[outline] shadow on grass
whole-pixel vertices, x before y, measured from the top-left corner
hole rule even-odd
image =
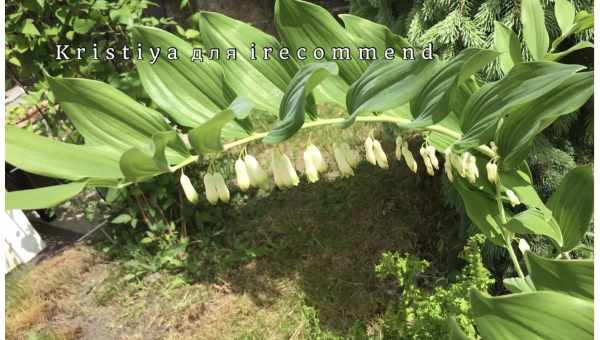
[[[283,192],[276,190],[267,197],[252,197],[237,209],[222,210],[224,225],[219,237],[220,246],[213,255],[218,268],[213,270],[214,277],[225,281],[233,292],[248,295],[259,305],[267,306],[275,301],[280,295],[282,281],[293,282],[305,304],[316,309],[322,328],[344,336],[356,321],[368,322],[384,312],[386,305],[395,294],[394,287],[376,278],[374,268],[384,251],[394,251],[415,254],[430,260],[445,259],[443,240],[456,223],[457,218],[452,209],[442,207],[439,178],[416,176],[408,172],[404,166],[396,162],[386,171],[363,164],[354,177],[327,182],[321,181],[315,184],[304,183],[297,187]]]

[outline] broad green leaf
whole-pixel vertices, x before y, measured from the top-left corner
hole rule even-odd
[[[314,100],[310,93],[324,80],[331,75],[336,75],[338,71],[338,66],[334,63],[314,63],[301,68],[291,81],[285,93],[280,106],[279,115],[280,121],[268,134],[263,140],[264,143],[273,144],[281,142],[293,136],[302,126],[305,120],[305,114],[315,110],[307,110],[307,104],[314,106]]]
[[[366,71],[349,89],[346,96],[346,104],[347,110],[350,116],[344,124],[344,127],[350,126],[358,115],[371,112],[381,112],[399,107],[408,102],[418,93],[430,77],[435,67],[435,62],[421,59],[414,61],[391,61],[387,62],[383,61],[371,64]]]
[[[560,247],[563,242],[560,228],[549,210],[544,210],[536,208],[531,208],[511,217],[503,227],[514,233],[523,234],[544,235],[552,238]]]
[[[542,60],[548,49],[549,45],[549,36],[545,26],[544,11],[540,0],[521,0],[521,20],[523,27],[523,38],[531,55],[534,60]]]
[[[205,123],[190,131],[188,134],[189,141],[194,150],[199,154],[216,153],[224,150],[221,138],[222,128],[235,119],[246,119],[253,107],[253,103],[242,97],[237,97],[228,108],[220,112]]]
[[[494,24],[494,46],[497,51],[501,53],[499,57],[500,66],[504,74],[508,74],[514,65],[522,62],[521,47],[520,41],[512,30],[502,23],[495,21]]]
[[[165,153],[167,144],[177,139],[176,131],[156,132],[152,137],[152,143],[143,149],[135,147],[128,150],[120,157],[120,167],[127,180],[136,181],[144,180],[162,173],[171,171]]]
[[[593,44],[588,41],[582,41],[572,46],[568,49],[567,50],[555,53],[550,53],[546,54],[545,59],[545,60],[552,61],[556,61],[561,59],[569,54],[582,49],[589,48],[594,48]]]
[[[96,22],[95,20],[76,17],[73,23],[73,30],[77,33],[82,34],[86,34],[95,26]]]
[[[594,299],[594,265],[593,260],[557,260],[547,259],[536,255],[528,251],[525,257],[529,270],[531,279],[535,286],[539,290],[547,290],[560,292],[584,299]]]
[[[90,146],[69,144],[56,141],[49,138],[39,136],[35,134],[6,124],[6,161],[11,164],[25,171],[39,175],[76,181],[88,178],[117,180],[124,177],[119,168],[119,159],[120,153],[115,150],[105,146]]]
[[[41,35],[35,24],[33,19],[28,18],[24,20],[22,25],[21,32],[22,33],[27,36],[37,36]]]
[[[523,279],[519,277],[515,277],[505,278],[503,281],[505,288],[509,290],[512,293],[527,293],[536,291],[535,285],[533,283],[529,275],[528,275]]]
[[[118,90],[105,83],[87,79],[63,78],[49,78],[49,83],[56,100],[80,133],[84,138],[87,145],[105,145],[123,152],[133,147],[142,148],[146,147],[155,133],[168,131],[172,130],[160,113],[142,105]],[[167,151],[167,157],[171,163],[177,163],[186,158],[189,154],[186,148],[178,138],[169,144]]]
[[[584,340],[593,339],[594,322],[593,307],[593,301],[576,298],[568,295],[550,291],[539,291],[528,293],[513,294],[496,297],[491,297],[471,288],[471,300],[472,310],[479,333],[485,340],[520,340],[577,339]]]
[[[237,95],[253,101],[256,107],[272,113],[276,112],[284,92],[292,77],[298,69],[291,56],[286,59],[280,58],[279,51],[282,47],[275,38],[245,23],[218,13],[208,12],[201,12],[199,22],[201,34],[206,48],[219,48],[222,54],[226,54],[227,49],[236,48],[238,52],[236,60],[227,60],[226,55],[222,55],[219,60],[225,71],[225,81]],[[266,61],[263,52],[263,48],[272,48],[272,53]],[[251,47],[252,43],[256,48],[255,61],[251,55]]]
[[[554,5],[554,13],[558,24],[562,34],[566,33],[574,22],[575,18],[576,10],[573,4],[568,0],[555,0]]]
[[[55,206],[71,198],[79,193],[85,188],[87,181],[83,181],[79,182],[74,182],[66,184],[44,187],[40,188],[7,192],[5,197],[6,201],[5,209],[21,209],[25,210],[32,209],[43,209]]]
[[[584,67],[579,65],[568,65],[550,62],[532,62],[516,64],[506,77],[496,82],[486,84],[473,95],[466,104],[462,114],[462,128],[465,133],[460,142],[454,147],[459,150],[488,143],[493,136],[500,118],[520,111],[522,106],[542,97],[558,87],[575,73]]]
[[[453,111],[440,122],[435,124],[446,129],[452,131],[456,133],[456,137],[451,136],[447,133],[443,133],[436,131],[431,131],[427,137],[429,142],[435,147],[438,152],[442,153],[450,146],[457,141],[458,137],[461,135],[460,124],[456,115]]]
[[[410,45],[406,39],[393,33],[388,27],[354,15],[348,14],[341,14],[339,16],[342,20],[347,31],[353,35],[355,41],[361,46],[375,47],[377,51],[377,55],[378,59],[383,59],[386,48],[393,48],[397,51],[404,47],[410,47]]]
[[[146,48],[143,56],[144,60],[136,61],[136,66],[143,87],[155,103],[179,124],[188,127],[196,127],[209,119],[216,113],[227,107],[234,96],[228,88],[224,81],[223,68],[215,61],[205,60],[201,62],[192,61],[192,46],[183,40],[168,32],[152,27],[136,26],[131,29],[134,42],[139,43],[146,47],[154,48],[154,57],[157,56],[157,48],[160,48],[160,53],[153,64],[153,56]],[[237,124],[233,123],[225,128],[224,134],[229,137],[238,137],[246,134]],[[177,48],[178,60],[169,60],[168,55],[169,48]]]
[[[436,71],[434,75],[430,78],[411,102],[411,111],[416,121],[410,125],[414,127],[426,126],[441,121],[451,110],[450,103],[456,89],[474,74],[497,57],[499,52],[482,49],[470,48],[463,51],[459,54],[448,61]]]
[[[447,322],[448,324],[448,328],[449,332],[448,337],[449,340],[474,340],[474,339],[465,334],[456,320],[455,317],[449,317]]]
[[[505,117],[502,125],[497,135],[496,140],[502,160],[502,167],[506,169],[514,168],[523,162],[527,155],[535,137],[559,117],[573,112],[583,105],[593,94],[593,72],[588,72],[573,74],[557,87],[545,95],[523,106],[512,114]]]
[[[541,210],[546,210],[547,208],[539,196],[533,185],[530,169],[524,160],[518,168],[508,171],[500,171],[499,176],[502,187],[513,191],[518,197],[521,203],[530,208],[537,208]]]
[[[345,30],[327,10],[315,4],[299,0],[277,0],[275,4],[275,25],[283,43],[294,51],[305,47],[307,57],[305,61],[299,60],[301,64],[311,63],[315,61],[313,54],[314,49],[318,47],[324,50],[324,61],[337,61],[339,68],[339,74],[346,83],[350,84],[358,79],[368,66],[366,61],[359,60],[358,49],[349,32]],[[333,48],[350,48],[351,60],[333,60]]]
[[[593,203],[594,197],[593,192],[594,182],[592,170],[591,166],[587,165],[578,167],[570,171],[562,180],[557,191],[550,198],[547,204],[548,208],[551,210],[561,229],[563,237],[563,251],[569,251],[579,244],[589,228],[593,213]]]
[[[586,30],[592,28],[594,23],[594,19],[593,14],[591,14],[586,11],[581,11],[576,14],[574,22],[574,26],[572,29],[572,33],[576,34]]]

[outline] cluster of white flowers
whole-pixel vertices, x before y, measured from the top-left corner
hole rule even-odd
[[[413,173],[417,172],[418,167],[417,163],[408,147],[408,142],[401,137],[397,137],[396,144],[395,155],[398,161],[401,161],[403,157],[408,167]]]
[[[420,150],[420,154],[423,159],[426,169],[427,173],[431,176],[435,176],[435,170],[439,170],[439,160],[437,159],[435,147],[426,143],[425,145],[421,146]]]
[[[373,165],[378,166],[383,169],[388,169],[389,167],[387,157],[379,141],[370,136],[365,140],[364,147],[365,145],[366,157],[367,161]]]
[[[314,145],[310,144],[306,149],[303,155],[305,167],[305,172],[309,182],[313,183],[319,180],[319,173],[323,173],[327,171],[328,166],[321,153],[319,149]]]
[[[219,200],[225,203],[229,202],[230,198],[230,193],[222,175],[217,172],[215,173],[208,173],[205,175],[203,180],[205,188],[206,196],[207,200],[212,204],[217,204]]]
[[[274,180],[277,187],[281,189],[290,187],[298,185],[300,181],[295,168],[293,164],[290,159],[277,148],[274,148],[272,154],[272,160],[271,167],[273,174]]]

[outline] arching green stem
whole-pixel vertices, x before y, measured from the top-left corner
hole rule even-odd
[[[498,206],[499,213],[503,237],[512,262],[515,269],[520,278],[523,279],[525,278],[524,274],[521,268],[513,248],[512,245],[513,236],[511,232],[507,230],[503,227],[507,222],[507,220],[501,196],[501,186],[499,178],[496,183],[496,199]]]

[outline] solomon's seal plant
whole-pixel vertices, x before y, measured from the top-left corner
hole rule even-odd
[[[152,27],[133,26],[134,41],[165,48],[175,46],[181,54],[176,62],[162,56],[152,65],[147,58],[136,64],[144,89],[163,113],[145,106],[105,83],[87,79],[49,78],[49,82],[57,100],[86,141],[83,145],[65,144],[7,125],[6,154],[8,162],[28,172],[64,179],[68,184],[7,193],[7,208],[33,209],[53,206],[81,192],[86,187],[122,188],[164,173],[179,173],[184,191],[191,202],[197,200],[182,172],[186,165],[222,152],[242,148],[236,167],[237,184],[242,189],[265,186],[270,181],[261,163],[244,151],[247,144],[260,141],[273,146],[270,171],[277,188],[298,186],[300,179],[292,161],[278,146],[302,130],[334,125],[343,128],[356,124],[392,123],[400,132],[394,153],[415,173],[420,167],[408,145],[419,137],[424,140],[420,159],[429,175],[441,166],[462,199],[469,218],[490,241],[507,249],[518,276],[507,280],[505,285],[513,294],[494,297],[474,287],[470,291],[471,312],[479,335],[485,339],[591,339],[593,335],[593,261],[568,259],[568,253],[580,244],[592,217],[592,169],[587,166],[571,170],[556,193],[544,203],[533,188],[530,171],[525,161],[534,138],[557,118],[579,109],[593,94],[593,74],[580,65],[559,64],[549,48],[540,2],[531,0],[522,8],[529,23],[523,26],[526,46],[537,59],[529,63],[510,53],[510,44],[493,50],[470,48],[449,59],[375,61],[335,60],[327,53],[324,61],[287,59],[254,60],[240,52],[236,60],[219,59],[194,63],[191,59],[191,45],[169,33]],[[305,48],[370,45],[381,51],[405,41],[383,26],[358,17],[346,16],[342,27],[324,8],[299,0],[278,0],[275,4],[275,23],[281,41],[244,23],[217,13],[201,12],[199,24],[204,47],[220,49],[234,48],[243,51],[254,43],[257,48]],[[524,251],[526,267],[522,268],[513,245],[517,235],[542,235],[552,240],[560,259],[548,259]],[[353,176],[363,156],[341,140],[332,145],[334,160],[342,176]],[[211,166],[203,181],[208,203],[229,202],[230,193],[223,176]],[[326,170],[319,148],[325,146],[310,142],[304,155],[305,174],[312,183]],[[384,169],[389,166],[387,154],[371,133],[365,140],[366,160]],[[500,57],[506,76],[496,82],[480,83],[473,75]],[[318,108],[321,103],[335,103],[345,108],[344,117],[321,118]],[[272,114],[278,121],[267,131],[255,128],[254,117],[258,114]],[[467,338],[451,317],[448,330],[453,338]],[[576,28],[581,18],[575,16],[562,19]]]

